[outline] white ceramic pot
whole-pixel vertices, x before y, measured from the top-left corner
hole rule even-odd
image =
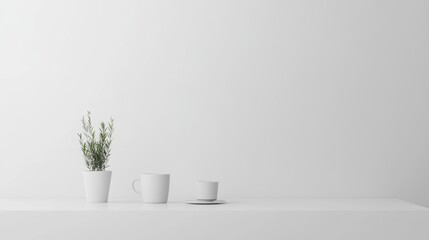
[[[108,200],[109,191],[111,179],[112,171],[84,171],[83,173],[85,189],[86,196],[87,202],[92,203],[100,203],[107,202]]]
[[[134,191],[142,196],[142,201],[145,203],[165,203],[168,201],[169,189],[170,178],[170,174],[169,174],[142,173],[139,179],[134,179],[132,186]],[[140,181],[141,188],[140,186],[141,191],[138,191],[135,187],[135,182]]]

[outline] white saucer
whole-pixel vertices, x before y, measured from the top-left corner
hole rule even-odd
[[[202,200],[189,200],[185,202],[189,204],[206,205],[223,204],[227,203],[226,202],[225,200],[206,201]]]

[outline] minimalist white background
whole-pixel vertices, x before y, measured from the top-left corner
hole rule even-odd
[[[182,200],[194,197],[194,180],[220,180],[219,198],[252,197],[397,197],[429,206],[429,15],[429,2],[413,0],[393,1],[355,1],[193,0],[109,1],[105,0],[51,1],[28,1],[2,0],[0,8],[0,197],[84,197],[82,174],[84,167],[76,135],[81,130],[80,119],[86,110],[91,110],[97,123],[113,116],[117,122],[110,169],[112,173],[111,198],[138,199],[131,189],[131,181],[142,172],[163,172],[172,174],[171,199]]]

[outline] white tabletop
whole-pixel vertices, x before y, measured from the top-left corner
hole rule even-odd
[[[406,201],[395,199],[338,198],[334,199],[330,198],[287,198],[253,199],[247,199],[227,200],[227,204],[215,205],[192,205],[181,201],[164,204],[145,204],[140,202],[112,201],[108,203],[86,203],[84,199],[52,199],[18,198],[0,198],[0,211],[429,211],[429,209]]]

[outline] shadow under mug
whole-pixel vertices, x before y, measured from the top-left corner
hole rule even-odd
[[[133,180],[132,185],[133,190],[138,194],[141,194],[143,203],[165,203],[168,201],[169,189],[170,178],[170,174],[142,173],[139,180],[139,178]],[[135,183],[140,181],[140,191],[136,190]]]

